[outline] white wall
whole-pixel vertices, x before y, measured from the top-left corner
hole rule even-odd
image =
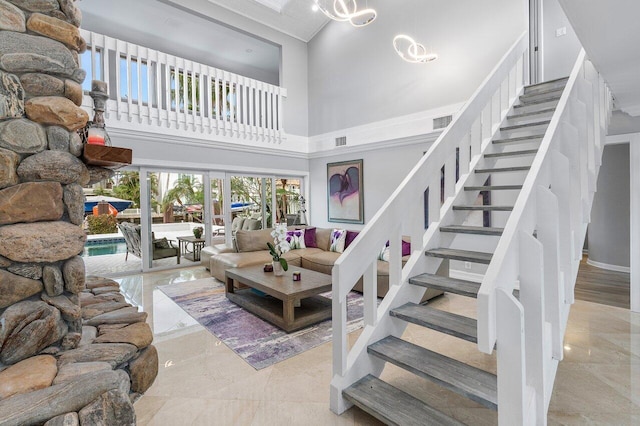
[[[363,159],[364,199],[364,212],[365,224],[369,221],[416,164],[435,139],[435,135],[431,135],[417,142],[402,146],[389,146],[385,148],[359,151],[351,150],[344,154],[340,154],[340,149],[336,149],[336,154],[331,156],[311,159],[309,163],[310,183],[310,192],[309,221],[313,226],[332,228],[361,229],[363,225],[328,222],[327,199],[327,163]]]
[[[541,49],[543,56],[543,70],[542,81],[547,81],[568,76],[570,73],[582,46],[568,20],[565,14],[557,0],[542,0],[542,21],[541,38],[542,44]],[[565,35],[557,36],[556,31],[566,31]]]
[[[347,23],[330,22],[309,42],[309,134],[316,135],[466,101],[521,33],[526,29],[525,2],[512,0],[459,0],[455,1],[413,0],[376,1],[369,0],[368,5],[378,10],[378,19],[364,28],[355,28]],[[440,55],[440,60],[427,64],[409,64],[398,56],[392,46],[392,38],[399,33],[407,33]]]
[[[602,164],[599,173],[597,185],[597,191],[594,197],[588,234],[589,260],[603,264],[625,267],[630,267],[630,175],[629,144],[607,145],[603,152]]]

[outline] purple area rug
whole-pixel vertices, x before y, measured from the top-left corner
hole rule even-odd
[[[277,327],[246,311],[226,298],[223,285],[212,279],[199,280],[176,283],[158,287],[164,293],[186,312],[253,367],[258,370],[274,364],[330,341],[332,337],[331,320],[327,320],[292,333],[287,333]],[[360,293],[352,292],[348,295],[347,318],[347,331],[352,332],[363,326],[363,299]],[[330,293],[324,295],[330,297]]]

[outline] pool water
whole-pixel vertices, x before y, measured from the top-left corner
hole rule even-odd
[[[106,255],[122,253],[126,253],[126,244],[124,239],[106,239],[104,240],[99,240],[87,241],[84,246],[83,257],[99,256]]]

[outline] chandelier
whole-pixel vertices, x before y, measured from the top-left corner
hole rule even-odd
[[[410,36],[401,34],[394,37],[393,42],[393,46],[400,57],[406,61],[412,63],[424,63],[433,61],[437,59],[439,55],[432,53],[427,53],[426,49],[422,44],[418,43],[412,38]]]
[[[348,21],[355,27],[360,27],[368,25],[376,19],[377,13],[374,9],[368,8],[358,10],[358,8],[356,0],[313,0],[319,9],[328,17],[334,20],[344,22]]]

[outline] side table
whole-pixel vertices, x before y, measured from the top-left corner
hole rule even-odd
[[[205,238],[197,238],[193,236],[182,236],[177,238],[179,246],[179,252],[178,257],[182,256],[187,259],[195,262],[199,262],[201,257],[201,251],[205,244]],[[191,249],[190,250],[189,245],[192,245]]]

